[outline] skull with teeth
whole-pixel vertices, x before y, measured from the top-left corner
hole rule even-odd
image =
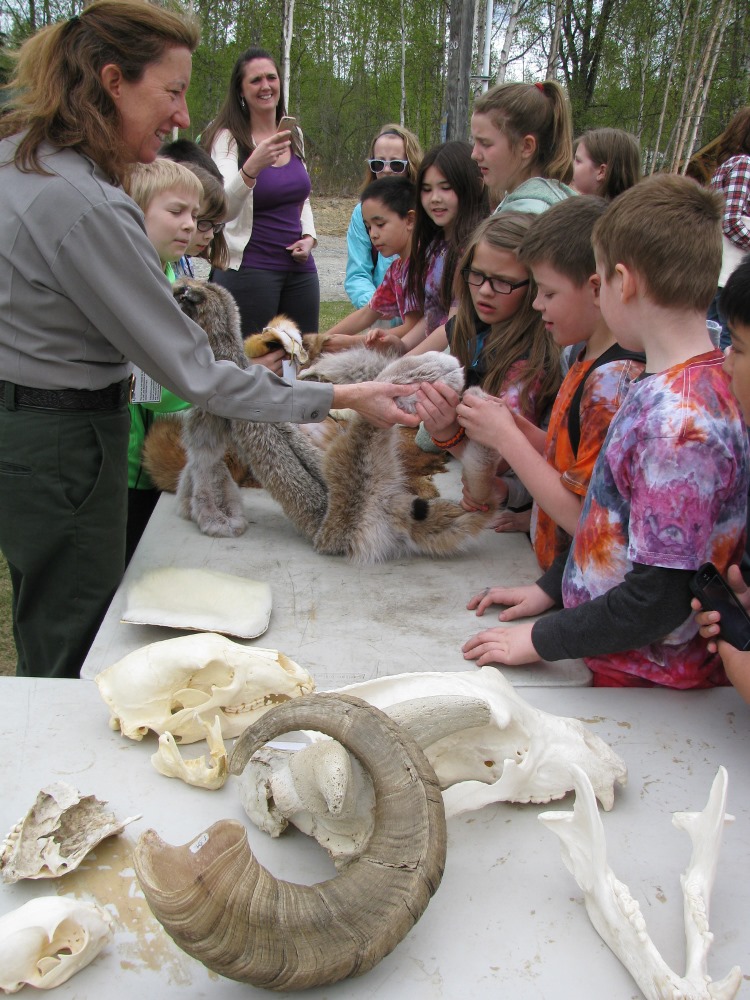
[[[211,723],[218,715],[223,738],[236,737],[274,705],[313,692],[313,677],[279,651],[246,647],[215,633],[200,633],[154,643],[134,651],[96,677],[100,693],[112,712],[110,725],[132,739],[141,740],[150,729],[160,735],[168,731],[178,743],[191,743],[205,738],[204,722]]]

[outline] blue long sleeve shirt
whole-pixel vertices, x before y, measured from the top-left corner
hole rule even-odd
[[[384,257],[378,253],[376,263],[373,267],[372,254],[372,245],[363,219],[361,205],[357,204],[353,211],[347,233],[347,246],[348,254],[344,287],[349,299],[356,308],[360,308],[368,304],[376,288],[380,285],[389,266],[397,257]]]

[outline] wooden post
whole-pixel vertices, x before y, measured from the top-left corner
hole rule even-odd
[[[469,111],[475,6],[473,0],[450,0],[450,24],[445,107],[446,126],[445,135],[447,140],[464,140],[468,138],[469,130]]]

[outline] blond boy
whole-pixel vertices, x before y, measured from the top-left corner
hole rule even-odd
[[[203,193],[203,187],[198,177],[188,168],[167,158],[158,158],[151,163],[135,165],[128,181],[128,193],[143,211],[148,238],[155,248],[167,276],[174,281],[174,272],[171,265],[186,253],[195,232]]]
[[[664,686],[693,689],[727,682],[717,655],[708,649],[690,612],[689,580],[702,562],[713,561],[721,572],[743,552],[748,470],[745,428],[722,366],[723,355],[712,347],[704,319],[715,288],[721,259],[721,200],[687,178],[657,174],[616,198],[595,226],[593,237],[603,317],[622,347],[646,352],[646,370],[614,417],[593,474],[566,562],[559,561],[532,587],[495,590],[495,600],[509,608],[499,616],[504,622],[560,606],[564,609],[533,623],[487,630],[469,639],[462,649],[467,659],[508,664],[583,656],[593,673],[595,686]]]
[[[165,158],[158,158],[151,163],[135,165],[128,181],[128,192],[143,212],[147,234],[156,251],[167,278],[173,283],[175,276],[172,264],[185,254],[195,233],[203,192],[202,182],[189,168]],[[160,495],[143,465],[143,446],[147,432],[156,414],[177,412],[188,408],[189,404],[136,370],[135,387],[137,395],[130,405],[130,428],[128,448],[128,515],[126,539],[126,562],[130,561]]]

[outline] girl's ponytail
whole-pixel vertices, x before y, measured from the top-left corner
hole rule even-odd
[[[486,114],[498,129],[508,135],[511,145],[518,143],[524,135],[531,134],[536,139],[537,147],[534,163],[540,171],[541,176],[567,183],[573,178],[572,122],[568,104],[563,89],[554,81],[548,80],[541,83],[531,84],[519,82],[500,84],[478,97],[474,107],[475,113]]]
[[[552,80],[547,80],[537,86],[551,103],[552,111],[549,132],[549,143],[546,149],[540,150],[541,158],[544,165],[543,177],[567,183],[572,179],[573,173],[572,122],[569,106],[563,90],[558,83]]]

